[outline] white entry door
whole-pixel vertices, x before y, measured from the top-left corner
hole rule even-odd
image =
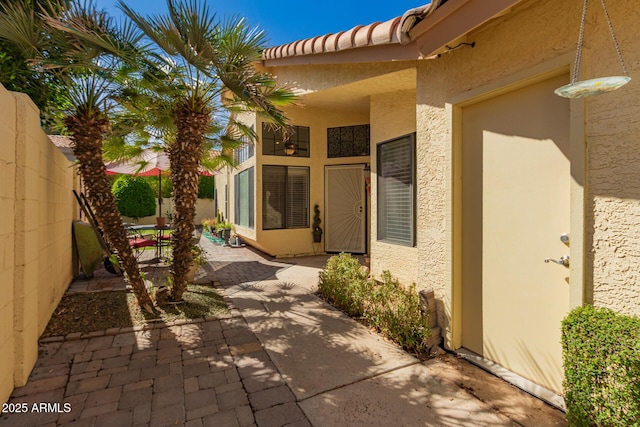
[[[325,251],[330,252],[365,253],[366,249],[366,227],[364,165],[342,165],[340,166],[327,166],[325,172]]]
[[[563,242],[561,236],[570,232],[570,173],[569,101],[554,94],[552,90],[567,83],[568,75],[562,75],[484,100],[462,109],[462,181],[462,346],[534,382],[558,393],[562,392],[561,320],[569,311],[569,268],[552,262],[544,263],[546,258],[558,261],[569,254],[568,243]]]

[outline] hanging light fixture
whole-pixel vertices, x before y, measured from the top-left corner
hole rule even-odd
[[[554,90],[555,94],[567,98],[580,98],[605,93],[615,90],[628,83],[631,79],[628,74],[622,55],[606,6],[605,0],[601,0],[603,10],[624,75],[622,76],[612,76],[590,79],[591,80],[578,81],[581,62],[585,27],[588,5],[588,0],[584,0],[583,10],[576,57],[571,83]]]
[[[294,155],[296,152],[296,145],[290,142],[285,142],[284,147],[285,147],[284,150],[285,154],[288,156]]]

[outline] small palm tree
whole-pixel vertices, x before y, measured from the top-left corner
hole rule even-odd
[[[255,137],[252,130],[233,119],[234,112],[251,110],[260,113],[279,126],[286,126],[286,118],[278,107],[293,102],[292,92],[276,86],[273,76],[255,71],[254,64],[260,57],[260,52],[265,43],[264,33],[250,28],[242,18],[219,22],[206,5],[192,0],[167,0],[168,14],[145,18],[128,7],[123,1],[119,1],[119,7],[142,31],[161,53],[160,59],[164,61],[160,69],[165,70],[167,78],[158,80],[157,94],[171,105],[170,112],[175,132],[165,140],[170,158],[174,200],[173,264],[171,269],[173,278],[171,297],[175,302],[181,300],[186,287],[186,276],[191,263],[192,241],[198,186],[198,172],[202,155],[210,146],[212,134],[221,129],[219,122],[221,116],[231,117],[223,136],[216,141],[219,146],[228,148],[241,143],[239,137],[244,134]],[[230,161],[230,150],[224,149],[216,161]],[[158,105],[167,105],[165,101]]]
[[[62,4],[58,9],[61,13],[55,17],[44,12],[44,21],[22,1],[0,7],[0,38],[13,44],[27,54],[35,68],[57,70],[60,78],[68,84],[68,109],[64,112],[66,129],[73,137],[72,146],[87,195],[106,238],[117,251],[122,265],[140,305],[150,313],[153,306],[126,235],[105,170],[102,155],[103,140],[111,131],[110,114],[118,107],[111,101],[112,94],[118,91],[117,79],[131,69],[131,65],[111,53],[119,47],[137,45],[139,38],[132,26],[117,28],[105,12],[97,11],[92,3],[72,4],[66,9]],[[41,35],[43,22],[47,29],[46,36]]]

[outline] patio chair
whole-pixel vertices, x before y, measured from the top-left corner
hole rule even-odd
[[[167,259],[166,252],[171,246],[172,240],[172,231],[169,229],[161,231],[157,235],[158,245],[160,250],[160,254],[162,258]]]
[[[130,247],[134,250],[136,258],[139,258],[142,253],[144,248],[149,247],[155,247],[157,250],[158,240],[145,236],[140,233],[130,231],[128,239]]]

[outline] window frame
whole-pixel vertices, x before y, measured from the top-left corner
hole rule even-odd
[[[235,149],[233,153],[234,153],[234,160],[237,165],[239,165],[249,160],[254,157],[255,153],[255,147],[253,142],[246,142],[240,147]]]
[[[273,230],[300,229],[310,228],[310,167],[306,166],[271,165],[262,165],[262,230],[268,231]],[[282,205],[284,212],[282,220],[282,226],[265,228],[266,206],[266,197],[265,176],[269,168],[278,168],[284,170],[284,178],[282,191],[283,197]],[[289,214],[289,192],[290,188],[289,171],[291,169],[306,170],[306,205],[305,225],[295,226],[289,225],[291,221]]]
[[[294,154],[288,155],[284,153],[284,146],[279,150],[275,149],[276,141],[284,142],[282,131],[278,129],[271,129],[268,123],[262,122],[262,147],[261,151],[263,156],[291,157],[310,158],[311,142],[311,131],[309,126],[293,125],[293,132],[289,137],[289,141],[295,144],[297,148]],[[300,155],[301,151],[300,146],[301,142],[306,143],[306,154]],[[308,137],[307,139],[300,139],[301,129],[304,129]],[[267,150],[269,146],[274,146],[273,150]]]
[[[255,229],[255,176],[254,167],[250,167],[234,175],[234,224],[244,228]],[[247,181],[248,185],[247,192],[248,201],[247,199],[248,224],[241,224],[241,212],[240,182],[242,174],[248,174]]]
[[[370,156],[370,124],[355,125],[327,128],[327,158],[332,159],[351,157],[363,157]],[[355,149],[358,142],[364,144],[364,150],[358,153]],[[358,140],[357,135],[360,132],[366,137],[362,140]]]
[[[376,147],[377,183],[376,195],[377,201],[377,241],[409,247],[416,247],[416,141],[416,133],[409,134],[378,143]],[[388,216],[388,209],[385,203],[380,203],[386,198],[381,194],[384,190],[382,177],[383,167],[383,149],[392,145],[399,145],[402,144],[407,144],[409,149],[409,154],[411,181],[409,190],[411,193],[409,198],[410,208],[410,217],[407,222],[410,228],[409,233],[409,239],[405,240],[389,237],[381,219]]]

